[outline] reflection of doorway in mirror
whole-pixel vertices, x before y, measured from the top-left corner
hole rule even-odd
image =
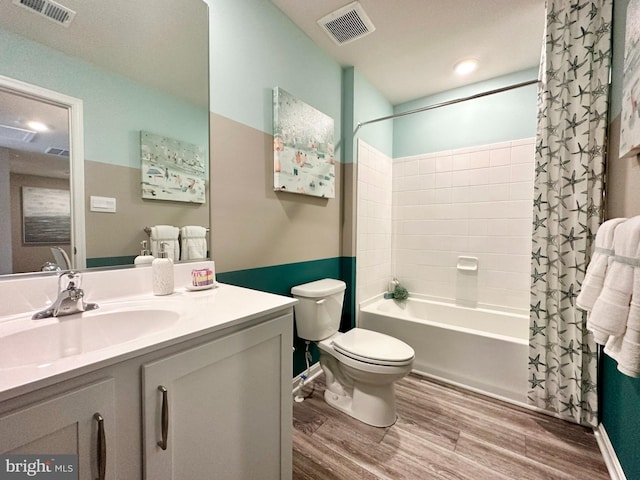
[[[196,145],[147,132],[141,130],[141,163],[142,185],[142,199],[168,200],[197,203],[205,203],[206,167],[206,161],[202,148]]]
[[[0,75],[0,124],[23,130],[32,130],[28,141],[0,136],[0,275],[38,271],[48,262],[53,262],[50,245],[62,245],[71,257],[73,268],[84,268],[86,264],[84,220],[84,150],[81,100],[31,84]],[[47,214],[46,222],[41,220],[28,205],[34,205],[33,199],[43,197],[24,187],[36,187],[37,191],[52,190],[65,193],[65,214],[51,217]],[[28,124],[29,120],[39,120],[42,130]],[[45,196],[42,205],[49,209],[52,197]]]

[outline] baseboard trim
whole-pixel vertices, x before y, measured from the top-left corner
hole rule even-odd
[[[305,384],[313,380],[321,374],[322,370],[319,361],[311,366],[309,370],[309,374],[305,380]],[[298,393],[302,379],[302,376],[306,373],[303,372],[297,376],[293,378],[292,383],[292,394],[295,395]]]
[[[610,476],[612,480],[627,480],[624,472],[603,424],[601,423],[594,429],[594,433],[597,443],[602,454]]]

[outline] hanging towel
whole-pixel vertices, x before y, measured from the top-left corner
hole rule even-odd
[[[625,330],[623,335],[609,337],[604,350],[610,357],[617,361],[619,371],[627,375],[634,377],[640,377],[640,266],[634,267],[634,278],[631,302]],[[639,246],[637,255],[640,255],[640,246]]]
[[[197,226],[186,226],[181,229],[180,235],[181,237],[181,244],[182,260],[188,260],[205,259],[207,255],[207,243],[206,236],[207,230],[205,227]]]
[[[154,257],[159,257],[160,245],[162,242],[167,243],[166,249],[168,257],[175,261],[180,258],[180,247],[178,239],[179,231],[177,227],[166,225],[158,225],[151,228],[150,240],[151,246],[151,252]]]
[[[614,237],[616,229],[627,218],[617,218],[606,221],[600,225],[596,234],[593,253],[590,261],[578,296],[576,300],[576,304],[580,309],[590,311],[601,292],[603,287],[606,274],[608,267],[613,261],[614,252],[613,247]]]
[[[587,328],[593,332],[595,341],[601,344],[605,344],[610,336],[618,337],[623,335],[626,329],[634,281],[634,260],[637,256],[640,243],[640,216],[636,216],[620,224],[616,228],[613,245],[615,253],[613,261],[607,271],[602,291],[595,302],[587,322]]]

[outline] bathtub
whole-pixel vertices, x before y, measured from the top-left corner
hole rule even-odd
[[[403,302],[378,298],[361,304],[358,322],[359,327],[376,331],[393,336],[412,346],[415,351],[414,371],[450,383],[500,399],[522,405],[526,404],[528,369],[528,338],[529,316],[520,313],[465,307],[419,298],[413,296]]]

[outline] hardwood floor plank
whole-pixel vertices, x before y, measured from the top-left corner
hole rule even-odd
[[[412,374],[397,383],[396,393],[398,421],[389,428],[371,427],[333,408],[324,401],[324,382],[322,376],[313,382],[313,390],[305,386],[306,398],[303,403],[294,403],[293,480],[576,480],[580,479],[603,480],[610,478],[591,429],[564,421]]]
[[[456,449],[456,453],[497,472],[509,478],[521,480],[574,480],[578,477],[573,476],[539,463],[536,461],[505,449],[500,448],[463,432],[460,437]]]
[[[527,446],[526,451],[526,456],[539,462],[543,463],[561,471],[569,471],[574,472],[576,478],[587,478],[595,480],[602,479],[609,479],[608,471],[600,455],[595,456],[592,450],[585,450],[583,446],[579,446],[575,443],[554,437],[542,439],[530,436],[526,436],[526,442]]]
[[[372,474],[360,465],[354,462],[335,450],[335,446],[331,443],[326,444],[301,432],[294,431],[293,446],[293,478],[297,480],[305,479],[316,480],[344,480],[348,479],[379,480],[378,476]]]
[[[398,453],[399,460],[415,464],[411,479],[421,479],[427,472],[435,478],[451,480],[513,480],[485,467],[467,459],[450,450],[443,448],[416,434],[405,430],[400,425],[400,428],[391,428],[382,443],[391,445]]]

